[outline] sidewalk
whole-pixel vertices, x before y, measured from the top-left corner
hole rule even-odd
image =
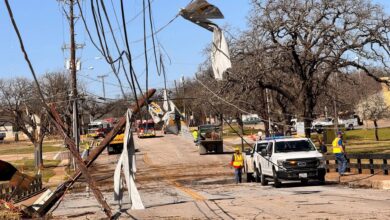
[[[383,175],[382,172],[378,172],[374,174],[360,174],[348,173],[340,178],[340,183],[339,181],[339,177],[338,173],[334,172],[331,172],[326,174],[326,181],[333,182],[338,182],[343,185],[345,185],[351,188],[370,188],[379,189],[390,190],[390,175]]]

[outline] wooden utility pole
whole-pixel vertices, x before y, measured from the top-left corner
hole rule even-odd
[[[78,109],[78,102],[77,104],[78,99],[77,82],[76,74],[77,70],[76,65],[76,48],[75,35],[74,24],[75,26],[74,5],[75,4],[74,0],[69,0],[69,13],[70,35],[70,69],[71,81],[72,89],[73,113],[73,135],[76,147],[76,150],[79,151],[80,134],[79,131]]]
[[[71,178],[59,185],[52,195],[40,206],[37,212],[40,216],[44,216],[56,204],[81,176],[82,175],[86,176],[86,179],[94,194],[96,198],[102,206],[107,216],[113,216],[110,209],[100,192],[96,186],[93,179],[86,168],[90,167],[92,164],[104,150],[108,145],[114,138],[125,126],[126,122],[126,118],[122,117],[116,125],[105,137],[100,143],[97,147],[92,150],[87,159],[82,162],[80,161],[82,160],[79,154],[75,150],[75,145],[74,141],[69,138],[63,128],[64,125],[55,109],[52,107],[51,111],[55,117],[55,125],[59,130],[61,135],[64,139],[72,153],[75,154],[79,163],[79,170],[73,174]],[[137,99],[138,104],[136,104],[130,107],[133,113],[133,117],[139,112],[141,107],[147,104],[147,99],[150,99],[154,94],[156,90],[151,88],[145,95],[145,96]]]
[[[103,98],[105,99],[106,98],[105,87],[105,83],[104,78],[109,76],[106,74],[104,75],[99,75],[96,77],[101,78],[102,82],[102,87],[103,85],[102,89],[103,87]]]
[[[334,79],[334,81],[335,85],[333,101],[334,113],[334,127],[336,135],[339,129],[338,126],[339,126],[338,123],[338,116],[337,99],[338,97],[337,90],[338,85],[337,80],[338,76],[337,71]]]
[[[242,115],[244,114],[240,113],[240,121],[239,126],[240,126],[241,142],[241,152],[244,152],[244,128],[243,119]]]

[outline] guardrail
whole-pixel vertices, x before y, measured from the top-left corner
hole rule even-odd
[[[42,179],[40,175],[37,175],[32,182],[28,190],[20,190],[13,195],[15,188],[14,186],[10,186],[8,183],[4,183],[0,184],[0,199],[7,200],[8,200],[11,195],[12,195],[11,199],[16,203],[23,200],[35,195],[40,192],[42,191]]]
[[[346,172],[351,172],[351,168],[357,170],[357,173],[362,174],[364,170],[369,170],[371,174],[375,174],[375,170],[382,171],[383,175],[389,175],[390,166],[387,161],[390,160],[390,154],[347,154],[347,159],[348,163]],[[337,173],[338,169],[337,170],[338,164],[335,158],[334,154],[327,154],[329,155],[324,155],[326,160],[327,172],[329,172],[334,169]]]

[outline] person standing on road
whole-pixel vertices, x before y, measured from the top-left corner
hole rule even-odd
[[[243,161],[243,157],[241,153],[240,154],[240,150],[237,146],[235,149],[235,153],[233,154],[231,164],[234,168],[235,170],[234,175],[235,173],[235,180],[236,184],[241,183],[242,181],[242,175]]]
[[[194,138],[194,143],[197,143],[198,141],[199,135],[197,130],[195,130],[192,132],[193,140]]]
[[[338,171],[341,177],[342,176],[343,176],[347,167],[347,161],[345,153],[345,147],[342,138],[342,132],[337,132],[337,137],[333,140],[332,144],[333,148],[333,152],[335,155],[336,159],[338,163]]]

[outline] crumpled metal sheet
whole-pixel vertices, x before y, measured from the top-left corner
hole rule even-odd
[[[126,114],[126,124],[123,150],[114,172],[114,200],[119,202],[120,208],[122,203],[124,187],[122,183],[123,183],[121,175],[121,170],[125,177],[125,181],[129,195],[129,198],[132,205],[131,209],[145,209],[138,191],[134,181],[135,177],[136,170],[136,166],[135,149],[134,142],[131,130],[131,120],[132,113],[129,109]]]
[[[180,11],[180,15],[184,18],[210,31],[213,31],[213,26],[218,26],[209,20],[210,19],[220,19],[224,18],[224,17],[221,11],[215,6],[211,4],[210,4],[205,0],[195,0],[189,4],[183,9]]]
[[[213,43],[211,53],[211,61],[214,75],[215,79],[220,80],[224,79],[223,78],[223,73],[227,70],[232,67],[232,66],[229,53],[228,45],[221,29],[217,27],[214,27],[213,38]]]
[[[156,123],[156,124],[161,122],[164,115],[164,113],[160,106],[156,103],[155,102],[151,102],[149,105],[149,112],[153,119],[154,123]]]

